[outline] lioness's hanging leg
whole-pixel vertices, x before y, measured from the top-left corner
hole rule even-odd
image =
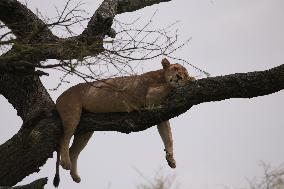
[[[175,168],[176,167],[176,163],[173,156],[173,143],[171,129],[169,121],[168,120],[158,124],[157,127],[164,144],[166,153],[166,157],[168,164],[171,168]],[[147,92],[146,101],[146,106],[148,106],[151,108],[155,107],[157,105],[161,104],[167,96],[169,92],[172,89],[167,85],[162,85],[158,86],[150,87]]]
[[[57,111],[58,111],[62,121],[63,127],[63,135],[60,140],[60,151],[61,159],[60,163],[63,168],[69,170],[70,170],[72,165],[71,164],[69,153],[69,146],[70,140],[73,135],[76,128],[79,122],[81,113],[81,105],[76,103],[72,104],[63,101],[59,101],[56,105],[57,107]]]
[[[176,163],[173,154],[173,142],[171,130],[170,123],[168,120],[158,124],[158,126],[157,127],[160,135],[163,141],[165,147],[166,155],[166,159],[168,163],[168,164],[171,168],[175,168],[176,167]]]
[[[82,180],[81,179],[78,173],[77,168],[77,160],[80,153],[84,148],[87,144],[93,133],[94,132],[84,132],[86,133],[82,133],[76,134],[74,135],[74,139],[72,145],[69,150],[70,156],[70,158],[72,165],[70,173],[73,180],[78,183]]]

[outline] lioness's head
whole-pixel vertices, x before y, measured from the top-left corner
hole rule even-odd
[[[165,58],[161,61],[163,68],[165,71],[165,75],[164,75],[167,82],[170,86],[175,87],[184,86],[188,81],[192,81],[196,79],[195,78],[190,76],[189,75],[186,69],[186,68],[179,64],[170,64],[170,62]]]

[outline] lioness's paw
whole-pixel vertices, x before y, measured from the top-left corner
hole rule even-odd
[[[61,165],[63,169],[70,170],[71,168],[71,163],[72,162],[68,161],[61,160],[60,162],[60,166]]]
[[[71,176],[74,182],[75,180],[76,183],[80,183],[81,179],[80,176],[76,175],[78,174],[72,174],[71,172]]]
[[[176,162],[172,154],[171,154],[167,152],[166,153],[166,158],[168,165],[172,168],[176,168]]]
[[[172,160],[167,159],[168,164],[171,168],[175,169],[173,168],[176,168],[176,163],[174,159],[170,159]]]
[[[168,164],[172,169],[176,168],[176,161],[174,160],[167,160]]]

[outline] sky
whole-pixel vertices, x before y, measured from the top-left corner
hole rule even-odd
[[[233,188],[248,188],[248,180],[259,177],[263,175],[263,169],[260,165],[263,161],[274,167],[282,166],[284,162],[283,138],[284,128],[283,112],[284,100],[284,90],[280,92],[266,96],[247,99],[231,99],[218,102],[211,102],[198,105],[193,107],[185,113],[171,120],[174,142],[174,150],[177,163],[177,168],[173,170],[168,167],[164,157],[163,144],[155,127],[139,133],[132,133],[128,135],[115,132],[96,132],[80,157],[78,167],[82,180],[80,184],[74,183],[67,171],[60,169],[61,181],[59,188],[98,188],[102,189],[125,188],[135,188],[138,184],[147,182],[147,179],[141,177],[140,172],[147,178],[152,179],[156,174],[175,175],[177,183],[182,189],[221,189],[227,186]],[[213,76],[262,70],[268,69],[283,64],[284,60],[283,52],[284,48],[284,0],[173,0],[173,1],[152,6],[137,11],[116,16],[119,21],[130,22],[137,18],[148,20],[156,10],[157,12],[153,20],[153,26],[165,26],[179,20],[177,27],[180,41],[192,38],[188,45],[176,52],[175,56],[187,60],[192,64],[208,72]],[[14,135],[19,129],[22,123],[15,110],[4,97],[0,95],[0,111],[2,126],[0,130],[0,142],[3,143]],[[28,7],[34,11],[38,10],[44,14],[51,17],[56,15],[55,5],[59,8],[63,8],[65,1],[50,0],[47,4],[38,0],[28,1]],[[20,184],[28,183],[40,177],[49,177],[49,182],[45,188],[49,189],[53,188],[52,181],[55,170],[55,158],[48,160],[39,173],[33,174],[24,179]],[[41,78],[46,88],[54,88],[58,82],[58,73],[50,71],[50,76]],[[82,81],[77,78],[71,78],[72,82],[65,85],[56,91],[49,91],[54,101],[65,90],[74,84]],[[162,56],[143,65],[143,71],[159,69]],[[102,1],[96,1],[86,0],[83,8],[92,14]],[[78,27],[74,29],[80,32],[82,28]]]

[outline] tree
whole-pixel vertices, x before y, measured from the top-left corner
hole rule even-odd
[[[14,0],[1,0],[0,5],[0,20],[5,24],[0,27],[8,27],[17,39],[2,40],[1,45],[13,44],[13,48],[0,57],[0,92],[13,106],[23,120],[22,128],[16,135],[0,147],[0,186],[12,186],[29,174],[38,170],[52,154],[56,149],[59,137],[61,133],[60,126],[60,121],[54,107],[54,103],[38,78],[46,73],[36,68],[47,68],[55,65],[44,64],[44,60],[51,59],[63,60],[58,66],[62,66],[71,70],[75,68],[71,63],[64,60],[82,59],[89,56],[96,57],[105,52],[104,39],[106,35],[114,37],[114,32],[111,28],[115,15],[126,12],[131,12],[162,1],[111,1],[105,0],[92,17],[87,27],[82,34],[66,39],[58,37],[52,34],[49,28],[57,24],[64,23],[69,20],[60,20],[56,23],[47,24],[25,6]],[[168,101],[163,104],[155,112],[147,110],[125,114],[96,114],[84,112],[78,131],[83,132],[87,130],[106,131],[116,131],[128,133],[145,130],[161,121],[174,117],[183,113],[193,106],[204,102],[215,101],[232,98],[249,98],[273,93],[283,89],[284,81],[284,64],[272,69],[264,71],[230,75],[211,78],[201,79],[175,91],[171,94]],[[22,164],[24,159],[28,159],[28,163]]]

